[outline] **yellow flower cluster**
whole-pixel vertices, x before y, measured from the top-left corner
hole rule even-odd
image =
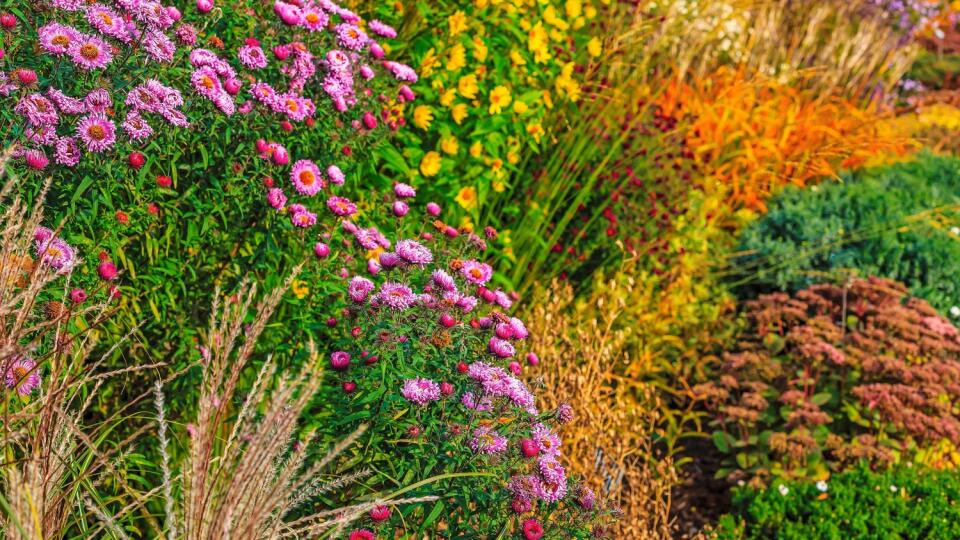
[[[430,35],[429,45],[411,59],[421,78],[414,89],[418,96],[415,106],[405,112],[413,133],[400,133],[401,154],[418,162],[419,175],[458,189],[457,202],[467,213],[480,208],[489,192],[504,192],[525,148],[538,148],[549,136],[544,121],[545,114],[560,103],[573,103],[582,99],[581,76],[576,66],[586,66],[603,54],[603,42],[584,28],[598,13],[591,0],[461,0],[435,11],[423,12],[425,32]],[[461,154],[461,144],[469,151]]]

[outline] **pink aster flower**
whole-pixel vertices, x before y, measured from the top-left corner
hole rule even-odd
[[[38,93],[32,93],[20,99],[14,107],[14,112],[26,118],[29,124],[33,125],[56,126],[59,122],[59,116],[53,102],[42,95]]]
[[[388,25],[378,20],[373,20],[368,23],[368,28],[375,34],[382,37],[393,39],[397,37],[397,33],[395,29]]]
[[[40,385],[41,380],[36,363],[28,357],[18,355],[8,361],[5,372],[5,381],[8,388],[15,389],[20,395],[29,395]]]
[[[411,186],[407,184],[401,183],[396,183],[394,186],[394,192],[396,196],[403,198],[407,198],[414,197],[416,193],[415,189]]]
[[[68,96],[61,91],[53,87],[49,87],[46,93],[46,97],[50,99],[62,113],[69,114],[79,114],[85,112],[86,108],[84,101],[79,99]]]
[[[567,489],[567,483],[565,478],[560,482],[555,482],[543,478],[537,480],[534,492],[535,496],[545,502],[551,503],[559,501],[566,495]]]
[[[476,396],[473,392],[465,392],[460,400],[462,404],[469,409],[481,412],[490,411],[493,407],[491,398],[489,396],[485,396],[478,400]]]
[[[493,271],[490,265],[473,260],[468,260],[463,265],[461,271],[467,280],[477,285],[483,285],[491,279]]]
[[[101,153],[111,148],[116,141],[115,132],[115,124],[104,116],[94,114],[83,117],[77,125],[77,134],[84,143],[88,152]]]
[[[98,88],[88,93],[84,100],[84,106],[87,112],[93,114],[104,114],[113,104],[112,98],[107,90],[103,88]]]
[[[286,205],[287,199],[282,189],[278,188],[271,188],[267,194],[267,201],[269,205],[277,210],[283,209]]]
[[[499,435],[490,426],[482,426],[473,430],[473,437],[470,442],[470,446],[473,451],[478,453],[495,454],[505,451],[507,447],[507,439]]]
[[[322,10],[315,6],[307,6],[302,11],[301,21],[300,25],[311,32],[315,32],[323,30],[329,22],[329,16]]]
[[[360,276],[356,276],[351,281],[348,287],[348,293],[352,301],[356,303],[361,303],[366,300],[370,292],[372,292],[375,287],[374,283],[370,280]]]
[[[556,458],[555,456],[544,456],[539,460],[538,469],[545,480],[558,483],[566,480],[565,470]]]
[[[299,160],[293,165],[291,175],[291,180],[297,191],[301,194],[309,196],[313,196],[325,187],[325,182],[321,175],[319,167],[313,162],[309,160]]]
[[[54,156],[57,163],[69,167],[73,167],[79,163],[81,156],[81,151],[75,137],[60,137],[56,143]]]
[[[258,46],[244,45],[238,51],[238,58],[241,64],[250,69],[261,69],[267,66],[267,59],[262,48]]]
[[[358,26],[351,24],[343,23],[336,26],[334,30],[337,36],[339,44],[344,47],[356,51],[362,50],[365,47],[369,40],[368,36]]]
[[[79,38],[80,34],[76,29],[56,22],[52,22],[43,26],[38,29],[38,35],[41,48],[48,53],[60,56],[68,53],[71,43]]]
[[[195,45],[197,41],[197,30],[192,25],[186,24],[181,24],[174,32],[178,41],[184,45],[191,46]]]
[[[396,244],[395,253],[405,261],[411,264],[424,265],[431,263],[433,260],[433,254],[428,248],[412,240],[399,240]]]
[[[303,209],[302,211],[292,213],[290,217],[292,224],[298,227],[307,228],[316,224],[317,218],[316,214]]]
[[[68,244],[60,238],[53,238],[43,244],[42,250],[39,250],[38,256],[43,263],[47,264],[61,274],[67,273],[72,269],[76,262],[76,257],[74,249]]]
[[[397,311],[403,311],[415,304],[417,298],[410,288],[405,285],[398,283],[389,282],[381,285],[380,290],[376,296],[378,303],[383,304]]]
[[[130,43],[132,40],[132,36],[128,30],[124,20],[116,11],[101,4],[96,3],[87,7],[86,14],[88,22],[100,33],[117,39],[125,43]]]
[[[130,111],[122,125],[123,128],[131,140],[137,141],[147,139],[153,135],[153,128],[135,111]]]
[[[176,51],[176,47],[172,40],[161,31],[151,29],[147,33],[143,43],[143,47],[146,53],[154,60],[161,63],[168,63],[172,61]]]
[[[345,181],[345,176],[342,170],[338,166],[334,165],[330,165],[327,169],[327,175],[332,183],[335,185],[343,185]]]
[[[71,58],[76,65],[84,70],[91,70],[103,68],[112,61],[113,55],[110,46],[101,39],[95,36],[79,34],[70,44],[68,50]]]
[[[539,423],[533,427],[531,434],[531,438],[538,446],[542,455],[557,457],[560,453],[561,439],[550,428],[543,424]]]
[[[431,275],[431,281],[443,290],[447,292],[455,292],[457,289],[454,278],[448,274],[444,269],[435,269]]]
[[[338,196],[335,196],[328,199],[327,204],[328,208],[337,216],[347,217],[355,214],[357,210],[356,205],[351,202],[346,198]]]
[[[212,101],[216,99],[224,93],[219,76],[213,68],[209,66],[202,66],[194,71],[191,77],[191,81],[194,88],[200,95]]]
[[[435,382],[424,377],[405,380],[401,393],[407,400],[417,405],[425,405],[430,402],[439,400],[441,394],[439,385]]]
[[[383,64],[385,68],[393,74],[396,80],[406,82],[417,82],[418,77],[414,69],[402,63],[391,61],[384,61]]]

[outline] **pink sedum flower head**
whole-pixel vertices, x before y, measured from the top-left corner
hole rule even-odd
[[[312,196],[316,194],[325,187],[325,182],[321,175],[319,167],[313,162],[309,160],[299,160],[293,166],[291,174],[291,180],[298,193],[303,195]]]
[[[6,386],[10,389],[14,389],[21,395],[29,395],[40,386],[41,380],[39,372],[35,362],[28,357],[19,355],[9,359],[5,372],[5,380]]]
[[[488,264],[479,262],[475,260],[471,260],[464,262],[461,272],[469,282],[479,285],[483,285],[491,279],[493,272],[492,267]]]
[[[422,406],[440,399],[441,393],[439,385],[435,382],[429,379],[423,378],[415,378],[405,381],[401,392],[402,396],[412,403]]]

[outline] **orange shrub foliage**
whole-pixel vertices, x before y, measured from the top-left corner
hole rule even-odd
[[[881,116],[873,105],[862,107],[848,100],[782,84],[770,77],[721,67],[711,75],[691,82],[674,81],[655,99],[663,113],[678,119],[687,141],[703,171],[704,188],[709,194],[721,189],[733,209],[765,210],[765,200],[779,188],[788,184],[806,185],[825,177],[835,176],[840,169],[857,167],[878,156],[905,154],[913,144],[911,140],[894,132],[881,122]]]

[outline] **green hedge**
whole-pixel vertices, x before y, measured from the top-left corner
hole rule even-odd
[[[797,291],[819,282],[842,281],[851,274],[889,278],[908,284],[912,294],[925,299],[945,314],[953,305],[960,305],[960,235],[950,231],[960,223],[960,159],[922,154],[913,161],[846,174],[837,182],[822,184],[810,190],[791,188],[772,201],[769,213],[744,230],[731,272],[739,295],[749,297],[775,290]]]
[[[906,468],[881,474],[862,469],[850,471],[833,476],[824,486],[811,483],[778,483],[765,490],[741,489],[734,493],[734,513],[722,517],[716,530],[715,539],[820,539],[824,540],[887,539],[952,539],[960,537],[960,474],[954,471],[933,472]]]

